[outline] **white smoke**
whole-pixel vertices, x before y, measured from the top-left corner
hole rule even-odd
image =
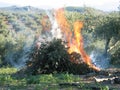
[[[59,28],[56,20],[54,16],[52,11],[48,10],[46,10],[46,13],[49,18],[50,22],[52,26],[51,25],[51,30],[43,30],[38,39],[36,41],[36,45],[38,49],[40,47],[41,43],[50,42],[51,41],[55,38],[60,39],[62,36],[61,32]]]
[[[14,66],[18,68],[20,68],[25,65],[25,63],[28,59],[28,55],[31,49],[34,45],[32,44],[35,44],[34,40],[35,36],[35,32],[31,30],[27,30],[29,31],[24,32],[26,31],[21,31],[17,33],[13,32],[15,33],[13,34],[16,39],[19,33],[20,35],[20,33],[24,35],[26,38],[25,37],[25,42],[23,42],[23,44],[22,51],[20,52],[12,52],[12,50],[9,51],[6,57],[7,60]],[[48,30],[51,32],[45,32],[39,36],[39,37],[36,41],[36,45],[39,45],[40,47],[40,44],[45,42],[48,41],[52,41],[54,38],[59,39],[63,39],[63,36],[58,24],[56,18],[55,20],[55,16],[52,11],[46,11],[46,13],[48,16],[52,26],[51,25],[51,30]],[[93,51],[90,56],[93,63],[98,67],[103,69],[109,67],[109,60],[108,56],[107,56],[102,53],[98,51]],[[18,58],[16,55],[18,55],[19,54]],[[14,61],[16,60],[17,62]]]
[[[39,44],[43,43],[47,41],[51,41],[55,38],[58,39],[62,39],[62,34],[57,22],[55,18],[55,15],[53,11],[51,10],[46,10],[46,13],[48,16],[52,26],[51,25],[51,30],[48,30],[47,32],[43,30],[44,33],[41,34],[37,41],[37,44]],[[49,32],[48,33],[48,31],[49,31]]]
[[[96,51],[92,51],[90,57],[93,63],[94,64],[98,67],[102,69],[104,69],[108,68],[110,64],[109,65],[110,60],[110,56],[105,54],[103,53],[105,52],[101,52],[98,50],[94,50]]]
[[[55,16],[54,18],[55,14],[51,11],[46,11],[47,14],[52,25],[52,29],[50,30],[52,37],[50,38],[54,39],[52,38],[62,39],[62,34],[57,22]]]
[[[13,66],[17,68],[20,68],[24,66],[26,61],[28,60],[28,55],[30,51],[33,44],[35,35],[33,31],[31,30],[26,31],[28,30],[24,31],[20,31],[16,33],[17,32],[12,32],[14,40],[16,41],[15,44],[16,45],[9,46],[8,49],[9,50],[6,54],[5,60],[11,64]],[[23,41],[20,43],[18,43],[20,39],[22,40],[22,38],[19,38],[19,36],[20,36],[23,35],[25,37]],[[21,49],[15,50],[20,47],[21,47]],[[22,45],[17,45],[20,44]]]

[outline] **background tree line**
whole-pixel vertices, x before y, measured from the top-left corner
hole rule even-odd
[[[25,46],[26,48],[26,42],[28,38],[31,40],[32,38],[32,41],[27,42],[30,45],[32,45],[35,38],[36,38],[37,34],[39,35],[42,31],[43,30],[42,23],[43,18],[44,18],[47,16],[44,10],[37,10],[33,8],[31,10],[29,7],[29,12],[26,8],[25,10],[23,8],[16,11],[12,10],[12,7],[10,10],[6,9],[4,10],[0,9],[0,66],[12,65],[11,64],[11,62],[19,62],[18,58],[21,57],[22,57],[22,53],[24,49]],[[119,11],[109,12],[109,13],[94,9],[95,8],[86,7],[80,8],[82,7],[66,7],[65,10],[65,14],[67,19],[70,24],[71,28],[71,30],[73,29],[72,25],[76,20],[80,20],[84,22],[84,27],[82,31],[85,41],[85,47],[86,51],[90,54],[91,51],[95,49],[93,48],[98,48],[104,52],[105,54],[110,53],[112,58],[111,60],[112,62],[113,63],[118,61],[119,63],[118,57],[119,59],[120,41],[120,18]],[[47,18],[47,23],[50,23],[49,18]],[[11,52],[15,52],[14,53],[12,56]],[[11,56],[11,61],[9,61],[9,60]],[[14,59],[13,57],[14,55]]]

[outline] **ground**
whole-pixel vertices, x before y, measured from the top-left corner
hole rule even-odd
[[[118,83],[114,82],[114,79],[115,77],[120,78],[120,68],[108,68],[110,69],[102,70],[99,72],[95,72],[89,73],[85,75],[76,75],[65,73],[61,74],[57,74],[53,75],[54,74],[45,75],[47,74],[42,75],[32,76],[23,76],[21,79],[18,74],[18,77],[13,74],[10,73],[13,73],[9,71],[11,71],[11,69],[7,69],[7,72],[6,69],[3,70],[4,72],[0,72],[0,90],[54,90],[52,89],[57,90],[120,90],[120,80]],[[16,71],[12,69],[12,72],[13,71],[15,72]]]

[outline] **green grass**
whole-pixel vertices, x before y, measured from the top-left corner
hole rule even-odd
[[[49,75],[45,74],[34,76],[30,76],[26,78],[26,83],[29,84],[33,84],[46,83],[64,83],[68,82],[66,83],[76,82],[80,82],[81,79],[77,76],[72,75],[74,74],[69,74],[68,73],[64,74],[54,74],[56,75],[52,74],[47,74]]]
[[[27,89],[30,88],[37,90],[42,90],[46,88],[47,90],[49,87],[49,90],[53,90],[54,87],[54,90],[58,90],[56,89],[60,88],[59,83],[66,83],[77,82],[79,81],[80,83],[80,79],[77,75],[76,78],[74,75],[66,73],[67,74],[54,74],[56,75],[50,74],[45,74],[33,76],[33,75],[28,76],[23,78],[19,77],[15,77],[11,75],[14,74],[16,71],[17,73],[17,70],[12,68],[1,68],[0,71],[0,90],[3,88],[6,88],[11,90],[15,89],[14,90],[24,89],[23,90],[27,88]],[[70,90],[70,88],[74,88],[72,87],[66,87],[69,88],[68,90]]]
[[[0,68],[0,74],[12,74],[17,72],[17,69],[15,68],[10,68],[6,67],[8,68]]]
[[[16,77],[13,75],[11,75],[17,72],[17,69],[13,68],[0,68],[0,90],[2,89],[3,90],[22,90],[20,89],[24,90],[28,89],[33,90],[56,90],[60,89],[65,90],[81,90],[79,89],[86,90],[92,90],[88,88],[89,86],[89,85],[82,83],[81,78],[80,79],[79,75],[75,75],[66,73],[58,74],[47,74],[35,75],[37,76],[30,75],[26,77]],[[65,85],[61,86],[58,84],[63,83],[71,83],[74,82],[79,82],[79,85],[77,86],[67,85],[67,86]],[[110,89],[106,89],[110,87],[106,86],[101,86],[99,85],[97,86],[101,88],[101,90],[108,90]]]

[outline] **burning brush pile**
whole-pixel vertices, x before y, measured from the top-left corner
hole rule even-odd
[[[64,9],[59,9],[55,11],[55,15],[52,18],[54,18],[54,20],[51,19],[51,17],[52,16],[48,15],[50,20],[53,25],[51,30],[45,31],[46,36],[44,39],[40,39],[41,37],[39,39],[40,42],[37,43],[37,46],[34,47],[30,55],[30,60],[28,60],[27,65],[27,72],[33,74],[50,73],[55,73],[67,72],[75,74],[84,74],[89,72],[92,70],[97,71],[101,70],[100,69],[93,65],[91,60],[84,50],[83,38],[81,32],[82,26],[83,28],[83,23],[80,21],[76,21],[73,25],[74,30],[70,30],[70,26],[65,17],[64,13]],[[45,40],[48,39],[48,34],[46,34],[46,33],[50,33],[50,35],[52,39],[50,40]],[[42,40],[43,42],[40,41]],[[45,27],[44,25],[43,27]],[[58,36],[60,37],[57,37]]]
[[[93,69],[89,69],[91,68],[85,63],[83,61],[80,54],[79,54],[75,52],[74,52],[70,54],[68,52],[68,48],[66,48],[64,44],[66,43],[64,42],[60,39],[54,39],[50,42],[47,42],[43,43],[39,49],[35,48],[33,48],[33,53],[32,51],[30,55],[30,59],[27,63],[27,72],[33,74],[38,74],[45,73],[43,74],[56,73],[67,72],[75,74],[82,74],[90,72]]]

